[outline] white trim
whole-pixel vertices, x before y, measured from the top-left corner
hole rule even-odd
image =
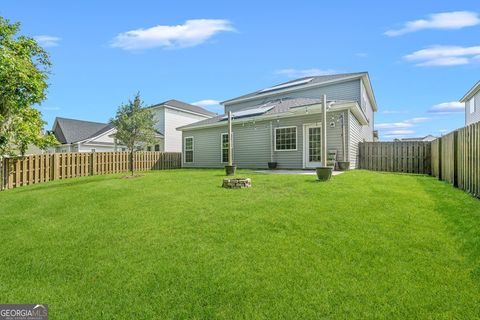
[[[223,136],[226,135],[228,136],[228,132],[225,132],[220,134],[220,163],[224,164],[224,163],[228,163],[228,159],[226,162],[223,161]],[[232,140],[231,140],[233,143],[233,132],[232,135]],[[228,150],[228,149],[229,148],[225,149]],[[232,152],[233,154],[233,149]]]
[[[184,137],[184,146],[183,151],[184,157],[183,162],[186,163],[194,163],[194,137],[192,136],[188,136]],[[190,150],[186,150],[186,140],[188,139],[191,138],[192,140],[192,149]],[[192,161],[190,162],[186,162],[186,151],[192,151]]]
[[[308,135],[307,128],[314,127],[322,128],[322,126],[321,122],[318,122],[314,123],[304,123],[303,126],[303,138],[302,167],[305,169],[309,168],[310,169],[314,167],[308,167],[307,164],[307,157],[309,156],[308,151],[309,146],[308,143],[309,136]],[[320,165],[322,165],[323,161],[322,162],[321,160]],[[319,133],[322,134],[322,131]]]
[[[110,134],[114,131],[116,131],[115,127],[110,129],[98,135],[91,137],[88,138],[83,140],[77,141],[74,143],[88,143],[93,140],[97,139],[97,138],[105,135]]]
[[[471,114],[475,113],[476,109],[475,102],[475,94],[474,97],[473,95],[469,101],[469,113]]]
[[[476,95],[477,92],[480,91],[480,81],[479,81],[463,96],[460,100],[460,102],[465,102],[470,99],[471,96]]]
[[[298,149],[298,127],[296,126],[283,126],[281,127],[275,127],[274,130],[274,152],[295,151],[299,150]],[[276,141],[276,133],[277,129],[286,129],[289,128],[295,128],[295,149],[283,149],[277,150]]]

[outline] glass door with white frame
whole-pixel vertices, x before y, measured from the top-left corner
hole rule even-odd
[[[314,124],[309,125],[305,125],[304,135],[305,139],[304,143],[305,153],[304,151],[305,157],[305,168],[313,168],[321,166],[321,126]]]

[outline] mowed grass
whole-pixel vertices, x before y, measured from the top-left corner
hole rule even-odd
[[[353,319],[377,318],[394,319],[471,319],[480,317],[480,202],[463,192],[430,177],[422,176],[353,171],[335,177],[328,183],[317,183],[312,176],[258,174],[242,170],[239,175],[253,178],[252,189],[230,190],[220,188],[223,170],[178,170],[150,172],[138,179],[119,179],[119,175],[89,177],[42,184],[0,193],[0,303],[48,303],[51,319],[311,319],[326,318]]]

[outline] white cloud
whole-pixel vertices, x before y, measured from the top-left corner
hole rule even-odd
[[[435,105],[430,108],[429,112],[436,113],[447,113],[460,112],[464,112],[464,104],[460,102],[456,101],[451,101],[453,102],[446,102],[438,104]]]
[[[228,20],[218,19],[195,19],[193,20],[187,20],[184,24],[178,25],[159,25],[145,29],[138,29],[132,30],[118,34],[113,40],[111,44],[112,47],[121,48],[127,50],[135,50],[159,47],[172,48],[182,48],[195,46],[201,44],[220,32],[225,32],[236,31]]]
[[[451,12],[447,12],[428,15],[428,19],[422,19],[406,22],[402,28],[397,30],[389,30],[385,32],[385,35],[390,36],[397,36],[416,31],[427,29],[460,29],[466,27],[474,26],[480,24],[480,19],[477,13],[468,11],[455,11]]]
[[[292,68],[288,69],[284,69],[276,70],[274,73],[278,75],[286,76],[292,78],[298,78],[310,76],[315,76],[332,74],[336,73],[336,71],[332,69],[319,69],[315,68],[309,69],[295,69]]]
[[[39,36],[34,36],[34,39],[43,47],[55,47],[59,45],[59,40],[60,42],[61,38],[53,36],[45,35],[37,35]]]
[[[195,102],[194,102],[191,104],[203,107],[210,106],[219,105],[220,103],[220,101],[218,100],[208,99],[204,99],[206,100],[202,100]]]
[[[388,109],[386,110],[382,110],[381,113],[386,114],[404,114],[409,112],[406,110],[398,110]]]
[[[358,58],[359,57],[363,58],[368,56],[368,54],[363,52],[360,52],[355,54]]]
[[[432,46],[414,52],[403,57],[405,60],[418,62],[416,66],[449,66],[469,64],[475,61],[480,54],[480,46],[463,47],[459,46]]]
[[[413,130],[392,130],[394,131],[389,131],[385,133],[386,138],[387,137],[398,136],[402,136],[411,135],[415,133],[415,131]]]
[[[418,117],[414,118],[406,120],[407,123],[412,123],[416,124],[417,123],[421,123],[426,122],[431,120],[431,118],[427,117]]]
[[[378,129],[393,129],[408,128],[413,127],[413,124],[408,122],[396,122],[392,123],[380,123],[375,125],[375,128]]]

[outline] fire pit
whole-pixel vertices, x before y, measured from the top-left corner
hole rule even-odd
[[[223,181],[222,187],[227,188],[247,188],[251,187],[251,179],[249,178],[224,178]]]

